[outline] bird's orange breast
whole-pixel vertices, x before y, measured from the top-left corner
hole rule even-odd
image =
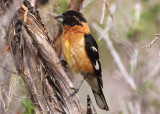
[[[89,59],[85,49],[84,33],[79,31],[75,32],[77,31],[68,31],[65,33],[64,31],[62,38],[62,50],[66,60],[68,64],[71,68],[73,73],[77,73],[75,74],[82,73],[91,73],[91,75],[94,71],[93,67],[91,63],[90,59]]]

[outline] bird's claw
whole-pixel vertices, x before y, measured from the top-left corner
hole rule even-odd
[[[72,87],[69,89],[73,89],[75,91],[73,93],[68,96],[68,98],[73,96],[78,93],[79,89],[77,89]]]
[[[60,62],[62,66],[66,67],[67,63],[65,60],[59,60],[61,61],[57,63],[60,64]]]
[[[77,89],[73,87],[69,88],[75,91]]]

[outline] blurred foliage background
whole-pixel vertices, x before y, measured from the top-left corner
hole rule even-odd
[[[158,41],[154,42],[148,53],[148,48],[143,48],[149,45],[149,43],[157,37],[153,34],[158,34],[160,29],[160,0],[84,0],[80,10],[86,18],[89,24],[91,31],[99,46],[100,59],[102,64],[102,70],[104,86],[103,89],[106,99],[110,108],[109,112],[102,111],[97,107],[92,93],[89,86],[85,82],[82,86],[80,90],[79,95],[81,101],[86,107],[86,102],[87,94],[90,95],[98,114],[160,114],[160,76],[159,78],[160,70],[160,46]],[[55,15],[65,12],[70,1],[68,0],[48,0],[45,4],[37,3],[36,7],[40,10],[40,14],[43,22],[49,33],[49,36],[53,39],[57,36],[58,32],[54,30],[56,25],[57,27],[57,22],[54,18]],[[31,101],[27,100],[27,92],[26,92],[23,80],[18,75],[16,83],[14,87],[14,96],[11,101],[7,114],[15,113],[19,114],[21,113],[30,114],[34,113],[34,109],[32,105]],[[9,81],[5,81],[4,77],[6,73],[2,72],[1,75],[1,79],[5,89],[8,90],[16,76],[12,76]],[[8,64],[8,61],[1,60],[1,65],[4,66]],[[4,113],[2,101],[0,107],[1,107],[0,111]],[[134,86],[129,82],[130,78]],[[20,98],[16,96],[22,96],[26,98]],[[116,60],[117,57],[121,59]],[[124,75],[128,76],[127,79]],[[10,56],[6,54],[5,56]]]

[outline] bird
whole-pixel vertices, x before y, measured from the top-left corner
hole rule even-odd
[[[55,19],[59,21],[62,25],[63,30],[61,43],[62,47],[62,52],[67,63],[71,69],[72,73],[75,75],[79,75],[83,76],[84,80],[81,83],[78,89],[75,89],[75,91],[73,94],[77,93],[79,90],[79,89],[85,79],[91,88],[95,98],[96,102],[99,107],[99,108],[104,110],[109,111],[109,107],[108,106],[104,95],[102,90],[103,86],[102,74],[100,73],[102,72],[100,60],[99,59],[98,46],[95,40],[90,31],[87,21],[83,15],[83,14],[77,11],[71,10],[69,10],[65,12],[56,16]]]

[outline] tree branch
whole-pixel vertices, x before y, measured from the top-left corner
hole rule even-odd
[[[75,114],[86,113],[86,111],[79,101],[79,99],[75,96],[71,97],[67,98],[72,92],[71,87],[73,87],[72,83],[71,82],[62,67],[61,64],[58,64],[59,60],[54,50],[54,47],[49,39],[48,34],[42,23],[38,13],[37,11],[33,9],[28,11],[27,15],[24,15],[26,11],[25,10],[27,9],[21,8],[17,11],[17,15],[14,18],[11,24],[9,31],[9,35],[8,39],[15,66],[18,72],[22,77],[26,85],[27,90],[34,105],[34,106],[36,113],[45,113],[43,114],[52,113],[60,113]],[[32,7],[27,5],[30,5],[28,4],[25,6]]]

